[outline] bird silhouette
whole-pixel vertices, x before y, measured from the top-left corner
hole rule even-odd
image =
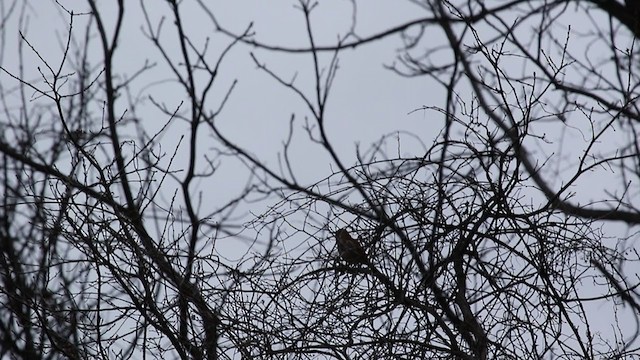
[[[348,263],[353,264],[368,264],[368,258],[366,253],[359,241],[351,237],[351,236],[347,230],[343,228],[336,231],[335,233],[337,246],[340,257]]]

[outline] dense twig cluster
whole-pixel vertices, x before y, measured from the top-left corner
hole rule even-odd
[[[638,352],[640,339],[625,326],[640,319],[637,236],[632,229],[640,220],[637,203],[640,168],[638,33],[638,8],[634,1],[411,1],[425,16],[369,35],[357,34],[356,0],[350,30],[334,44],[318,44],[312,14],[319,3],[302,0],[295,3],[305,21],[308,46],[294,48],[264,44],[249,25],[241,34],[227,29],[212,7],[202,1],[167,1],[174,33],[168,37],[165,19],[143,0],[139,9],[144,35],[155,48],[160,62],[142,60],[131,76],[118,69],[129,2],[105,5],[89,0],[85,11],[73,11],[56,2],[68,28],[57,64],[23,30],[17,33],[16,65],[0,57],[0,170],[0,357],[93,359],[130,358],[325,358],[329,359],[378,358],[484,359],[505,358],[627,358]],[[399,34],[404,46],[391,70],[402,76],[426,78],[447,95],[443,104],[426,103],[420,109],[434,125],[435,141],[414,133],[387,135],[353,161],[342,158],[326,127],[340,52]],[[289,131],[278,154],[279,166],[235,140],[221,120],[237,85],[220,79],[232,51],[245,43],[258,50],[248,56],[259,71],[296,96],[305,109],[304,125],[293,115],[288,119]],[[310,182],[295,161],[299,127],[311,146],[319,145],[332,172]],[[293,80],[263,60],[263,54],[304,54],[311,63],[311,84]],[[136,81],[160,65],[177,100],[172,104],[155,97],[146,86],[136,98]],[[198,38],[183,11],[194,5],[216,30],[215,38]],[[569,7],[578,9],[590,22],[564,27]],[[25,31],[27,7],[20,13],[0,13]],[[242,164],[244,173],[224,173],[228,163]],[[629,235],[609,235],[613,226],[622,227]],[[421,146],[399,151],[408,138]],[[444,36],[436,45],[431,35],[436,29]],[[23,72],[31,68],[38,80]],[[116,6],[111,13],[100,6]]]

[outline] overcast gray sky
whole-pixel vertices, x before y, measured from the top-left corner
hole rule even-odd
[[[342,50],[339,55],[339,69],[329,97],[326,121],[328,132],[346,165],[356,163],[356,146],[366,149],[384,135],[400,131],[414,134],[428,145],[436,137],[443,124],[442,115],[434,112],[412,110],[443,103],[444,89],[426,77],[408,78],[399,76],[382,65],[392,65],[402,44],[398,36],[394,36],[354,49]],[[275,166],[289,127],[289,119],[294,114],[296,121],[293,163],[302,182],[311,183],[330,175],[332,163],[323,148],[308,141],[302,127],[309,114],[300,98],[256,67],[249,54],[253,52],[258,60],[285,79],[295,79],[294,84],[308,96],[313,97],[312,58],[310,54],[295,54],[266,51],[242,44],[233,48],[223,64],[210,106],[215,109],[234,80],[239,82],[218,120],[226,135]],[[131,87],[141,98],[139,112],[149,133],[163,125],[167,119],[155,109],[148,97],[175,109],[186,97],[181,87],[166,81],[172,78],[154,45],[142,34],[146,25],[138,2],[126,1],[127,11],[136,15],[125,17],[124,35],[119,45],[122,50],[116,58],[116,70],[131,75],[147,61],[157,62],[156,67],[139,78]],[[265,44],[296,47],[308,47],[308,39],[302,14],[293,1],[211,1],[210,5],[221,25],[239,34],[253,22],[254,39]],[[31,24],[24,35],[43,57],[54,64],[62,58],[63,46],[68,29],[68,17],[59,11],[55,1],[30,3],[28,20]],[[355,32],[361,36],[369,35],[398,24],[423,16],[418,7],[407,1],[371,1],[357,9]],[[330,45],[350,31],[354,13],[353,2],[345,0],[321,0],[312,15],[314,36],[318,45]],[[193,43],[201,46],[209,37],[212,60],[231,40],[228,36],[215,32],[211,21],[195,2],[185,2],[183,17]],[[207,186],[229,190],[215,196],[235,196],[234,189],[244,186],[244,179],[237,181],[246,171],[238,161],[220,165],[226,175],[215,178],[216,183]],[[12,50],[20,40],[17,34],[18,24],[12,23],[6,26],[17,31],[6,37],[2,65],[17,72],[19,63]],[[397,149],[391,142],[390,155],[399,149],[401,155],[423,155],[422,147],[411,137],[403,136]],[[550,125],[549,136],[588,137],[584,132],[590,125],[579,118],[564,131],[574,134],[569,136]],[[43,66],[36,54],[25,49],[25,78],[40,79],[37,66]],[[594,197],[588,191],[603,192],[607,190],[605,178],[593,176],[592,183],[584,183],[590,190],[577,192],[575,196],[589,202]],[[146,1],[153,25],[167,14],[166,3],[158,1]],[[171,56],[178,57],[172,20],[166,20],[164,41]],[[172,149],[187,128],[176,123],[162,141],[166,149]],[[582,148],[561,143],[537,151],[548,153],[561,149],[563,156],[576,157]],[[87,12],[86,3],[69,0],[60,2],[75,13]],[[604,149],[615,151],[617,140],[614,135],[599,142]],[[86,17],[79,16],[73,29],[86,27]],[[326,71],[332,54],[326,53],[321,59]],[[434,33],[426,35],[436,45],[442,34]],[[109,22],[110,5],[106,1],[103,14]],[[216,145],[205,140],[201,144],[204,150]],[[604,170],[599,176],[616,176]],[[586,25],[579,21],[575,26]]]

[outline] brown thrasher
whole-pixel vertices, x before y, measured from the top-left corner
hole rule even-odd
[[[351,264],[368,264],[368,259],[365,251],[359,241],[351,237],[347,230],[343,228],[336,231],[335,235],[339,255],[342,259]]]

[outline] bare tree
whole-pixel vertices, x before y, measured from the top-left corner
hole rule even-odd
[[[213,178],[221,153],[202,154],[195,143],[206,115],[202,106],[216,80],[217,67],[223,62],[224,51],[210,64],[181,31],[181,18],[177,2],[168,2],[177,26],[178,43],[183,51],[180,60],[166,59],[189,102],[178,101],[172,106],[156,105],[165,116],[153,134],[135,111],[141,101],[129,92],[133,83],[155,65],[141,61],[135,74],[120,73],[115,66],[124,34],[125,2],[115,4],[115,18],[93,1],[88,1],[84,12],[72,11],[58,4],[59,15],[67,21],[67,34],[62,40],[62,58],[53,63],[25,34],[30,5],[15,3],[5,18],[17,17],[19,27],[18,70],[2,65],[4,83],[2,97],[5,117],[0,147],[3,157],[2,258],[2,354],[17,358],[137,358],[142,354],[160,358],[168,355],[196,359],[217,359],[225,351],[219,339],[223,328],[217,307],[223,303],[230,274],[238,264],[223,261],[216,242],[237,230],[229,217],[236,203],[246,195],[246,188],[230,200],[203,207],[201,189],[194,188],[194,181]],[[167,152],[160,139],[169,131],[176,131],[176,122],[186,122],[186,129],[175,148]],[[209,81],[201,88],[193,78],[196,69],[201,69]],[[31,81],[23,71],[30,66],[37,67],[41,79]],[[163,51],[156,30],[148,22],[148,37]],[[95,47],[99,50],[101,61],[92,65]],[[26,56],[37,56],[37,66],[25,61]],[[187,64],[186,71],[175,65],[179,62]],[[176,164],[179,155],[186,159]],[[186,154],[178,154],[186,146]]]
[[[60,40],[61,58],[48,55],[28,35],[29,2],[0,8],[3,21],[13,20],[16,28],[1,26],[4,37],[15,36],[17,49],[2,48],[0,92],[3,114],[0,142],[3,202],[0,212],[1,354],[13,358],[311,358],[432,358],[436,359],[549,358],[630,358],[639,352],[636,326],[640,315],[634,225],[638,223],[638,99],[637,7],[634,2],[569,1],[411,1],[424,16],[368,36],[357,32],[358,7],[371,5],[354,1],[353,24],[335,44],[317,44],[313,11],[323,3],[294,2],[306,24],[308,47],[295,48],[266,44],[248,26],[239,33],[230,31],[207,3],[167,1],[159,17],[155,2],[100,4],[90,0],[78,11],[54,3],[68,30]],[[343,160],[327,131],[327,108],[341,53],[398,34],[404,46],[390,71],[435,82],[447,96],[443,104],[428,103],[418,109],[443,124],[435,142],[412,134],[389,134],[367,149],[357,149],[357,163]],[[246,49],[245,43],[258,49],[248,55],[263,74],[295,95],[306,108],[302,124],[294,112],[276,166],[229,135],[221,122],[236,82],[221,80],[233,49]],[[333,172],[309,183],[294,165],[293,141],[301,138],[324,151]],[[156,51],[132,62],[135,71],[120,70],[130,11],[136,13],[141,32]],[[262,59],[265,53],[303,54],[311,65],[312,84],[297,82]],[[195,10],[207,16],[216,33],[211,37],[193,33],[185,11]],[[177,94],[174,104],[155,97],[143,79],[146,74],[164,74],[158,83]],[[230,178],[245,185],[235,193],[209,184]],[[411,137],[422,145],[408,156],[395,148]],[[243,165],[243,172],[223,172],[228,163]],[[605,309],[615,316],[605,324],[597,312]],[[612,225],[620,226],[626,235],[610,235]],[[13,64],[5,59],[10,50],[17,59]],[[443,34],[437,45],[429,33]]]
[[[255,330],[251,338],[254,352],[268,358],[279,353],[296,354],[302,358],[320,354],[332,358],[631,358],[638,352],[638,331],[626,327],[638,328],[638,256],[634,226],[640,218],[637,206],[638,150],[638,53],[636,47],[638,6],[633,2],[600,1],[588,2],[547,1],[480,2],[411,1],[424,10],[424,17],[370,35],[357,33],[355,24],[338,44],[317,44],[313,37],[312,9],[320,4],[300,0],[299,4],[307,23],[310,46],[297,48],[268,44],[254,38],[241,40],[266,51],[308,54],[316,70],[314,97],[255,58],[256,64],[277,81],[299,95],[314,120],[314,127],[307,126],[309,136],[324,147],[339,171],[311,186],[297,182],[293,167],[279,173],[251,154],[242,155],[281,186],[291,191],[277,208],[258,221],[265,227],[292,226],[286,208],[305,212],[306,218],[297,228],[311,237],[311,255],[304,251],[294,260],[277,260],[268,267],[276,270],[273,283],[263,289],[270,299],[253,314],[270,314],[268,323],[249,323]],[[407,157],[385,150],[390,141],[384,139],[360,157],[358,165],[343,164],[325,130],[325,111],[339,52],[398,34],[406,46],[390,69],[403,76],[422,76],[438,83],[447,95],[445,104],[427,104],[421,110],[443,117],[443,126],[439,138],[422,153]],[[361,267],[342,262],[333,250],[333,231],[348,225],[362,237],[372,262]],[[212,16],[219,29],[233,38],[240,38]],[[333,52],[334,59],[324,64],[319,60],[324,52]],[[445,36],[438,46],[432,35],[438,29]],[[623,232],[606,232],[622,223]],[[605,306],[608,316],[596,313]]]

